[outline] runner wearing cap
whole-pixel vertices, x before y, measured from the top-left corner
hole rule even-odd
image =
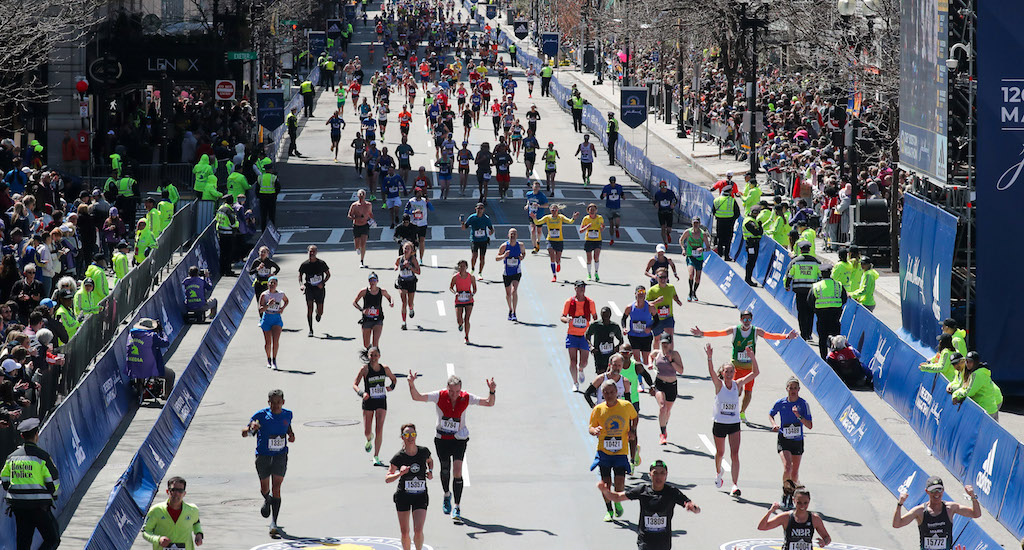
[[[980,518],[982,513],[981,507],[972,485],[965,485],[964,490],[971,499],[972,507],[968,508],[952,501],[943,501],[944,486],[942,479],[937,476],[930,476],[926,482],[927,502],[910,509],[906,514],[901,514],[901,509],[909,495],[905,492],[900,493],[892,523],[893,528],[901,528],[916,520],[918,524],[921,550],[952,550],[956,541],[953,538],[953,516],[958,514],[967,518]]]
[[[696,293],[700,283],[704,259],[704,252],[711,247],[710,234],[701,224],[700,218],[696,217],[691,222],[691,228],[684,231],[680,238],[679,242],[685,256],[688,269],[688,278],[689,288],[688,301],[697,301]]]
[[[553,194],[555,186],[555,179],[557,171],[556,163],[559,156],[558,152],[554,148],[554,143],[550,141],[547,145],[547,149],[543,153],[543,157],[546,179],[546,186],[547,192]]]
[[[609,183],[602,188],[600,198],[606,201],[606,217],[608,225],[610,240],[609,244],[614,245],[615,239],[619,237],[619,230],[621,219],[621,202],[623,198],[623,189],[621,185],[617,184],[615,176],[609,177]]]
[[[732,363],[736,370],[735,377],[740,378],[747,376],[752,370],[751,363],[754,357],[748,354],[746,350],[756,351],[756,341],[757,337],[767,340],[777,340],[794,339],[798,334],[794,331],[785,334],[781,333],[771,333],[752,325],[752,311],[745,310],[740,313],[740,325],[716,331],[703,331],[696,326],[691,329],[691,334],[699,338],[706,337],[732,337]],[[748,422],[745,413],[752,397],[753,381],[751,380],[746,386],[741,388],[739,392],[743,395],[739,418],[741,422]]]
[[[535,226],[546,225],[547,229],[547,247],[552,275],[552,282],[557,282],[557,273],[561,268],[561,259],[564,245],[563,224],[574,224],[580,213],[574,211],[573,218],[568,218],[559,212],[565,205],[551,204],[549,207],[550,213],[538,219],[535,213],[531,212],[530,216]]]
[[[598,320],[596,303],[585,295],[586,285],[581,279],[574,283],[575,291],[575,296],[565,302],[560,320],[568,326],[565,344],[569,358],[569,368],[574,393],[579,391],[579,385],[585,382],[584,370],[588,361],[590,348],[585,336],[591,321]]]
[[[654,394],[659,406],[659,423],[660,431],[659,442],[662,446],[667,444],[667,425],[670,419],[671,411],[678,394],[677,375],[683,374],[684,368],[680,354],[674,349],[673,336],[669,333],[663,333],[659,340],[660,346],[650,354],[650,364],[656,369],[657,377],[654,382]]]
[[[652,327],[653,335],[657,336],[663,332],[670,335],[674,333],[675,322],[674,315],[674,304],[682,305],[675,287],[668,283],[668,270],[663,267],[655,273],[657,284],[651,286],[647,294],[648,300],[657,307],[657,316]]]
[[[637,542],[639,550],[670,550],[673,532],[672,521],[675,506],[678,505],[695,514],[699,514],[702,510],[676,487],[667,484],[668,468],[665,461],[659,459],[652,462],[649,468],[651,482],[638,484],[625,491],[612,491],[605,481],[598,482],[598,487],[606,499],[618,503],[627,500],[640,500],[640,515],[637,523],[638,537]]]
[[[261,317],[259,325],[264,334],[265,348],[267,359],[267,367],[277,371],[276,357],[279,347],[279,340],[283,325],[281,314],[290,302],[284,292],[278,291],[278,279],[275,275],[267,278],[267,290],[262,293],[259,298],[259,313]]]
[[[591,412],[588,432],[598,439],[596,455],[590,467],[591,471],[599,467],[602,482],[606,487],[612,483],[612,475],[614,471],[614,487],[621,492],[624,488],[625,475],[631,471],[627,445],[623,444],[630,431],[634,430],[639,416],[629,401],[620,398],[620,392],[615,380],[606,378],[600,386],[601,395],[604,401],[596,405]],[[619,502],[612,503],[602,491],[607,512],[603,521],[610,522],[614,517],[623,515],[623,508]]]
[[[503,282],[505,287],[506,299],[509,308],[508,321],[517,321],[516,311],[518,303],[518,290],[522,273],[522,261],[525,257],[525,247],[517,239],[518,233],[516,228],[509,228],[508,239],[499,247],[498,254],[495,260],[503,263]]]
[[[811,550],[814,545],[814,532],[818,533],[817,545],[823,548],[831,544],[831,538],[827,531],[821,518],[818,514],[809,511],[810,492],[803,486],[796,488],[792,498],[795,503],[795,511],[788,511],[772,516],[780,508],[785,509],[785,504],[774,502],[760,521],[757,528],[762,531],[768,531],[783,527],[785,536],[782,547],[783,550],[799,550],[804,549]]]
[[[256,436],[256,455],[255,464],[260,483],[260,489],[264,500],[260,512],[264,518],[271,517],[270,534],[272,538],[280,538],[277,521],[281,506],[281,487],[286,474],[288,459],[288,443],[295,443],[295,434],[292,428],[293,411],[282,408],[285,402],[283,390],[275,389],[268,393],[268,407],[256,412],[241,432],[242,437]]]
[[[731,470],[733,485],[730,495],[738,497],[742,494],[738,486],[740,466],[739,456],[741,423],[737,413],[739,406],[739,392],[741,387],[750,382],[759,374],[758,364],[751,347],[746,348],[746,353],[751,359],[752,372],[738,379],[735,379],[736,370],[732,363],[724,363],[716,370],[713,363],[713,348],[708,343],[705,347],[708,361],[708,372],[715,389],[715,400],[713,412],[713,434],[715,441],[715,463],[716,473],[715,486],[721,489],[723,482],[722,461],[724,456],[726,439],[728,439],[732,463]]]
[[[671,269],[673,275],[678,282],[679,277],[673,260],[666,255],[666,245],[659,243],[656,247],[656,254],[647,264],[645,271],[645,275],[650,278],[650,284],[653,285],[657,284],[657,271],[663,268],[667,268]]]
[[[363,346],[362,354],[365,358],[367,351],[371,347],[378,348],[380,336],[382,331],[384,316],[382,307],[384,298],[388,299],[389,307],[394,307],[394,301],[387,291],[378,285],[379,280],[376,272],[370,272],[368,279],[368,287],[360,290],[353,302],[353,306],[363,314],[359,322],[362,328]]]

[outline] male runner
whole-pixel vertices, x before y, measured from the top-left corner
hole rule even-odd
[[[435,403],[437,417],[435,443],[437,458],[440,462],[440,477],[444,491],[443,514],[452,514],[453,523],[462,524],[460,505],[464,485],[462,473],[462,467],[469,438],[469,431],[466,419],[467,410],[470,405],[492,407],[495,403],[496,384],[493,378],[485,381],[490,392],[487,399],[462,391],[462,380],[454,374],[448,378],[447,389],[421,394],[414,385],[418,375],[410,371],[408,379],[411,396],[414,401]],[[454,509],[452,505],[452,494],[449,490],[449,479],[453,473],[452,487],[454,494]]]
[[[696,293],[700,283],[704,260],[703,255],[705,250],[711,248],[710,234],[701,224],[700,219],[695,217],[691,223],[691,228],[684,231],[680,238],[679,244],[683,250],[688,268],[688,279],[689,287],[688,302],[698,301]]]
[[[316,307],[316,322],[320,321],[323,315],[325,294],[325,284],[331,277],[328,265],[324,261],[317,258],[317,249],[316,245],[309,245],[308,250],[308,259],[301,263],[298,272],[298,279],[300,284],[304,284],[302,290],[306,297],[307,309],[307,320],[309,328],[308,336],[313,337],[313,315],[314,303]]]
[[[586,283],[579,279],[575,284],[575,296],[565,302],[561,318],[561,322],[568,325],[565,347],[568,351],[569,361],[569,368],[574,392],[579,392],[579,385],[585,382],[584,370],[589,357],[590,346],[585,336],[591,321],[598,320],[596,303],[585,295]]]
[[[621,219],[621,203],[623,196],[623,189],[621,185],[617,184],[615,176],[609,177],[609,183],[602,188],[600,198],[606,201],[606,217],[608,221],[608,225],[610,240],[610,245],[614,245],[615,239],[619,237],[619,230]]]
[[[659,189],[654,195],[653,200],[657,207],[657,213],[663,242],[668,248],[674,215],[674,209],[678,202],[676,194],[668,188],[665,180],[659,181]]]
[[[604,521],[609,522],[624,513],[620,502],[614,502],[614,513],[612,501],[604,494],[612,480],[613,471],[615,488],[620,491],[624,489],[625,475],[631,471],[628,448],[622,441],[628,437],[629,431],[635,430],[638,414],[629,401],[618,397],[619,392],[615,381],[606,379],[601,385],[600,391],[604,401],[592,409],[589,425],[589,433],[598,438],[597,452],[590,469],[600,468],[600,475],[605,488],[601,492],[605,499],[606,513]]]
[[[281,486],[286,473],[288,460],[288,443],[294,443],[295,435],[292,429],[293,412],[283,408],[285,402],[283,390],[275,389],[268,393],[269,407],[256,412],[241,432],[242,437],[255,436],[257,440],[255,465],[260,481],[260,490],[264,500],[260,511],[263,518],[272,517],[269,533],[272,538],[281,538],[277,522],[281,506]]]
[[[673,535],[672,522],[674,507],[678,505],[695,514],[699,514],[701,509],[675,487],[666,483],[668,472],[667,464],[659,458],[651,464],[649,470],[651,483],[643,483],[632,487],[626,491],[612,491],[605,481],[598,482],[598,487],[606,499],[617,503],[627,500],[640,500],[640,514],[637,525],[638,535],[637,542],[639,550],[671,550],[671,540]]]
[[[741,324],[737,326],[715,331],[703,331],[695,326],[690,332],[696,337],[713,337],[732,336],[732,362],[736,371],[735,379],[741,379],[751,372],[751,363],[753,359],[744,351],[749,347],[752,351],[756,351],[756,338],[760,337],[766,340],[781,340],[797,338],[797,334],[794,330],[787,334],[779,333],[771,333],[752,325],[752,319],[753,313],[749,310],[744,310],[740,315]],[[751,400],[753,385],[753,380],[739,390],[743,394],[740,415],[741,422],[747,423],[745,412]]]
[[[332,116],[327,121],[325,125],[331,125],[330,135],[331,145],[330,150],[334,152],[334,162],[337,162],[337,157],[339,149],[339,144],[341,137],[341,131],[346,125],[345,121],[341,118],[340,110],[336,110]],[[339,88],[340,92],[343,88]]]
[[[403,184],[407,183],[409,171],[411,170],[411,157],[415,154],[412,148],[408,143],[408,138],[407,133],[403,133],[401,139],[401,144],[396,147],[395,152],[398,158],[399,170]]]
[[[482,272],[485,261],[487,245],[489,244],[490,236],[494,234],[493,224],[490,218],[484,212],[484,203],[477,203],[475,209],[475,213],[466,218],[460,215],[460,222],[462,229],[470,229],[470,234],[472,255],[470,265],[471,270],[478,265],[479,267],[477,273],[478,278],[482,279]],[[479,256],[479,263],[476,262]]]
[[[593,163],[596,152],[596,147],[590,141],[590,135],[585,133],[583,142],[578,147],[575,155],[580,158],[582,174],[584,182],[584,187],[589,186],[590,182],[590,177],[593,172]]]
[[[517,238],[517,228],[510,228],[508,234],[508,239],[499,247],[498,254],[495,260],[503,263],[503,282],[505,287],[506,299],[509,308],[508,321],[517,321],[516,310],[518,302],[518,288],[522,273],[522,261],[525,256],[525,249]]]
[[[617,353],[624,342],[622,331],[618,324],[611,321],[612,313],[610,307],[606,306],[601,309],[600,320],[591,324],[588,328],[585,336],[592,347],[596,373],[599,375],[604,373],[608,368],[609,361],[613,355]]]
[[[353,233],[354,249],[359,255],[361,268],[367,268],[364,262],[366,250],[366,245],[370,227],[373,221],[372,204],[366,200],[366,191],[360,188],[357,192],[357,200],[351,204],[348,214],[348,218],[353,222]]]
[[[539,242],[541,235],[541,227],[532,222],[539,213],[541,208],[547,206],[548,200],[546,196],[541,190],[539,181],[533,180],[532,190],[527,192],[525,196],[526,200],[524,208],[527,212],[530,225],[530,232],[533,249],[533,254],[539,253]]]
[[[966,484],[965,491],[971,500],[972,508],[967,508],[956,502],[943,501],[944,485],[940,477],[932,476],[926,481],[926,491],[928,495],[928,502],[914,507],[905,514],[901,514],[901,509],[908,497],[907,492],[900,493],[892,523],[893,528],[901,528],[916,520],[918,525],[921,549],[952,550],[954,542],[953,537],[953,516],[958,514],[968,518],[980,518],[982,513],[981,506],[972,486]]]

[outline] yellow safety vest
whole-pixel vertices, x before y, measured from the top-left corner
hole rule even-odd
[[[812,286],[812,291],[815,297],[815,307],[819,309],[832,308],[839,308],[842,306],[841,293],[842,286],[832,278],[820,280]]]
[[[259,194],[276,194],[276,175],[269,173],[263,173],[260,179],[260,184],[258,190]]]
[[[713,202],[715,215],[716,218],[723,218],[725,219],[732,218],[734,214],[735,200],[730,196],[723,195],[715,198]]]

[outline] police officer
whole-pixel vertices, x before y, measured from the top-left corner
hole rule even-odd
[[[302,82],[300,86],[300,92],[303,97],[304,103],[304,116],[308,117],[312,117],[313,115],[315,89],[313,84],[308,78]]]
[[[239,230],[239,224],[234,210],[231,205],[233,201],[231,195],[225,195],[223,202],[216,212],[215,219],[217,227],[218,238],[220,245],[220,267],[222,276],[237,276],[237,274],[231,270],[235,237]]]
[[[745,270],[745,282],[752,287],[758,286],[752,279],[753,270],[758,258],[760,245],[760,240],[764,232],[762,225],[757,221],[757,217],[760,207],[755,207],[748,216],[744,218],[742,226],[742,232],[747,254],[747,258]]]
[[[290,112],[286,118],[286,125],[290,143],[289,144],[288,156],[293,156],[302,157],[301,153],[297,150],[297,126],[298,128],[296,112],[299,109],[296,107],[292,107]]]
[[[727,186],[722,188],[720,196],[714,199],[712,212],[716,221],[716,250],[718,255],[728,261],[732,261],[730,254],[731,245],[736,208],[736,202],[730,193],[731,188]]]
[[[577,89],[569,100],[573,122],[574,131],[578,133],[582,133],[583,123],[582,124],[583,106],[590,103],[581,97],[580,93]]]
[[[16,521],[16,550],[31,550],[34,531],[38,530],[42,538],[41,550],[50,550],[58,548],[60,544],[59,528],[51,509],[59,488],[59,476],[56,467],[48,453],[38,446],[40,419],[30,418],[19,423],[18,430],[25,443],[7,457],[0,475],[0,483],[6,492],[6,502]]]
[[[514,67],[517,66],[517,47],[514,43],[510,43],[508,47],[508,51],[510,56],[510,66]]]
[[[817,330],[819,342],[819,351],[822,359],[826,359],[828,352],[828,345],[832,337],[841,333],[840,319],[842,310],[848,298],[847,292],[837,280],[831,278],[832,272],[832,266],[826,266],[821,269],[821,279],[812,285],[811,291],[807,296],[807,300],[817,316]]]
[[[549,64],[545,63],[540,71],[541,81],[541,97],[550,97],[550,82],[553,74],[553,70]]]
[[[609,156],[609,166],[613,166],[615,163],[615,148],[618,137],[619,122],[615,117],[614,112],[608,112],[608,122],[606,131],[607,137],[607,148]]]
[[[261,224],[261,230],[266,228],[267,221],[268,219],[276,224],[276,204],[277,196],[281,189],[280,183],[273,165],[266,165],[263,173],[259,179],[259,184],[257,190],[257,196],[260,208]]]
[[[786,275],[784,284],[787,290],[792,290],[796,295],[796,305],[799,328],[801,336],[805,341],[811,340],[814,310],[808,301],[808,297],[813,285],[821,279],[820,261],[810,254],[811,244],[805,241],[801,241],[796,244],[801,254],[793,260]]]
[[[325,89],[329,87],[333,92],[335,87],[335,69],[336,63],[332,56],[328,54],[324,62],[322,67],[324,78],[323,88]]]

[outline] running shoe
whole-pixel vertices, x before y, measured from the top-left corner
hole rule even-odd
[[[271,523],[270,525],[269,534],[272,538],[280,538],[280,531],[276,524],[275,523]]]
[[[515,313],[512,313],[511,318],[512,321],[514,322],[518,322],[518,321],[517,317]]]
[[[551,281],[552,282],[557,282],[557,276],[553,275]]]
[[[745,423],[749,423],[748,422],[745,412],[741,412],[740,415],[741,422]]]
[[[610,246],[613,246],[615,241],[613,240],[615,239],[610,239],[610,243],[609,241]]]
[[[603,521],[605,522],[609,522],[613,521],[613,513],[609,511],[604,516]]]
[[[313,337],[314,335],[313,331],[311,328],[308,332],[307,336],[309,337]]]
[[[401,328],[401,330],[407,330],[407,325],[406,323],[402,323]]]
[[[716,476],[715,483],[716,488],[721,488],[723,485],[723,478],[722,471],[718,471]]]
[[[632,463],[632,467],[634,468],[638,467],[641,463],[640,446],[641,445],[637,444],[635,450],[634,457]]]
[[[318,313],[317,313],[315,317],[316,322],[320,322],[322,318],[322,314]]]
[[[373,194],[371,194],[369,198],[369,201],[372,202],[376,200],[376,196]]]
[[[662,433],[659,437],[659,444],[662,445],[667,445],[667,434]]]
[[[694,295],[690,294],[687,299],[688,302],[693,302],[693,296]]]
[[[616,517],[620,517],[623,515],[624,511],[622,506],[620,502],[615,502],[614,504],[614,508]]]
[[[442,509],[443,514],[447,515],[451,513],[452,509],[451,496],[450,494],[444,496],[443,500]]]
[[[464,343],[467,345],[471,344],[470,343],[470,341],[468,337],[465,337],[464,339]]]
[[[364,446],[364,448],[366,452],[370,452],[372,447],[372,435],[371,438],[367,440]]]
[[[266,368],[270,369],[274,368],[273,367],[272,363],[268,362],[266,365]]]
[[[735,485],[733,485],[733,487],[730,493],[732,497],[740,497],[741,495],[741,490]]]
[[[414,309],[410,308],[409,311],[409,316],[410,318],[414,318],[415,317],[415,313]]]
[[[600,282],[600,278],[598,273],[595,273],[594,277],[596,282]]]
[[[261,515],[265,518],[269,518],[271,514],[272,507],[271,502],[269,496],[265,497],[265,501],[260,510]]]
[[[272,363],[272,370],[277,371],[279,370],[278,366],[276,362],[276,361]]]
[[[385,464],[380,460],[379,456],[374,456],[374,466],[384,466]]]
[[[514,320],[513,319],[513,315],[511,311],[508,314],[507,320],[510,321]]]
[[[593,279],[592,275],[588,273],[588,281]]]
[[[572,391],[575,392],[579,392],[579,388],[578,384],[574,382],[572,385]]]
[[[457,524],[461,524],[463,523],[461,515],[461,511],[459,506],[455,506],[452,511],[452,515],[453,523]]]
[[[461,332],[462,332],[463,328],[463,325],[459,324],[461,325],[458,325],[458,331]]]
[[[583,370],[582,369],[578,371],[578,381],[580,385],[585,384],[586,380],[585,375]]]

